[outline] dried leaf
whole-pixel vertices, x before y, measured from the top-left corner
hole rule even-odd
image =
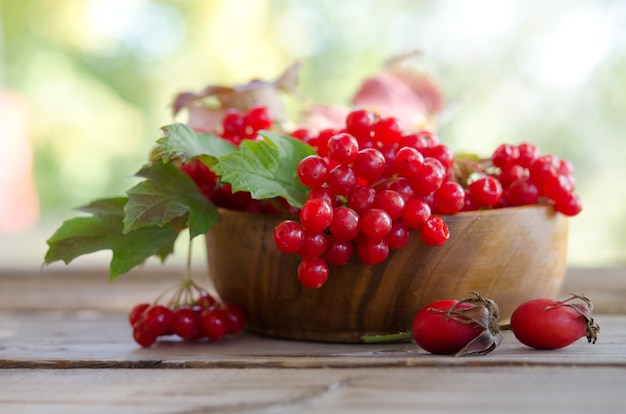
[[[228,109],[232,108],[244,111],[255,105],[264,105],[271,111],[276,122],[280,123],[286,121],[286,111],[279,92],[283,91],[295,95],[299,76],[299,64],[295,63],[288,67],[275,81],[253,80],[244,84],[232,86],[214,85],[208,85],[199,92],[186,91],[178,94],[174,99],[172,106],[174,116],[186,108],[189,113],[188,125],[196,130],[208,133],[215,133],[219,127],[223,116]],[[205,101],[208,97],[214,97],[219,105],[209,106]]]

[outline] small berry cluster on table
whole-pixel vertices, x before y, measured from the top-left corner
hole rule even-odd
[[[189,298],[182,300],[183,293],[191,294],[191,289],[181,288],[168,305],[144,303],[139,304],[133,307],[128,316],[129,322],[133,330],[133,339],[144,348],[152,345],[161,337],[173,336],[191,341],[218,341],[231,334],[236,334],[244,328],[246,321],[245,311],[235,304],[222,304],[213,296],[204,290],[198,289],[196,298]]]

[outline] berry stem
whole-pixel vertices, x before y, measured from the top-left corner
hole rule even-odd
[[[183,277],[183,281],[187,286],[191,285],[195,284],[194,283],[191,277],[191,271],[192,249],[192,240],[190,239],[189,241],[186,261],[186,265],[185,272]]]

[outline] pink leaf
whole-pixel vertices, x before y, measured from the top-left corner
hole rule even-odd
[[[352,100],[353,105],[366,108],[383,116],[394,116],[401,121],[405,129],[412,130],[433,126],[437,116],[442,110],[444,106],[443,96],[439,87],[433,78],[414,69],[401,66],[402,62],[420,53],[418,51],[390,58],[384,66],[383,70],[376,76],[364,80]]]
[[[307,109],[304,122],[301,126],[313,132],[318,132],[324,129],[340,129],[345,127],[345,120],[350,110],[347,107],[335,105],[323,105],[312,105]]]

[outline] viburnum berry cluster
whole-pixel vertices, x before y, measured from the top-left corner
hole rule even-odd
[[[191,284],[178,290],[167,305],[156,303],[142,303],[133,307],[128,316],[129,322],[133,330],[133,338],[141,347],[150,347],[161,337],[174,335],[185,340],[196,341],[217,341],[223,339],[226,335],[235,334],[241,331],[246,323],[246,316],[244,310],[237,305],[220,303],[215,297],[195,284]],[[191,296],[195,292],[195,297]]]
[[[502,144],[492,153],[491,162],[496,171],[494,175],[504,189],[504,193],[499,204],[502,207],[535,204],[542,202],[552,203],[557,211],[568,216],[576,216],[582,209],[582,203],[580,198],[575,192],[574,166],[570,162],[550,154],[541,154],[540,150],[533,144],[524,142],[517,145]]]
[[[399,120],[393,117],[380,117],[364,109],[356,109],[349,113],[342,130],[324,130],[313,137],[305,130],[296,130],[291,135],[310,143],[318,153],[304,158],[297,167],[298,179],[311,190],[299,214],[299,220],[283,220],[274,230],[274,241],[281,252],[301,255],[302,260],[298,268],[298,277],[305,287],[320,288],[328,278],[329,264],[343,266],[355,255],[366,265],[375,265],[386,260],[390,252],[407,244],[411,230],[418,232],[425,245],[441,246],[451,237],[446,223],[441,216],[466,211],[550,202],[560,212],[567,215],[576,215],[582,208],[580,199],[574,192],[573,169],[571,163],[548,154],[541,154],[536,146],[525,142],[518,145],[504,144],[497,148],[489,159],[456,158],[449,147],[439,142],[437,135],[430,131],[404,132]]]
[[[231,184],[221,183],[215,173],[199,159],[195,158],[180,165],[180,169],[188,175],[196,184],[202,193],[217,206],[233,210],[255,213],[274,214],[283,213],[291,208],[283,199],[273,200],[254,200],[248,192],[243,191],[233,192]],[[259,131],[272,129],[274,123],[274,119],[269,108],[257,104],[245,112],[235,109],[229,109],[222,119],[220,127],[215,134],[228,142],[238,147],[243,140],[259,140]]]

